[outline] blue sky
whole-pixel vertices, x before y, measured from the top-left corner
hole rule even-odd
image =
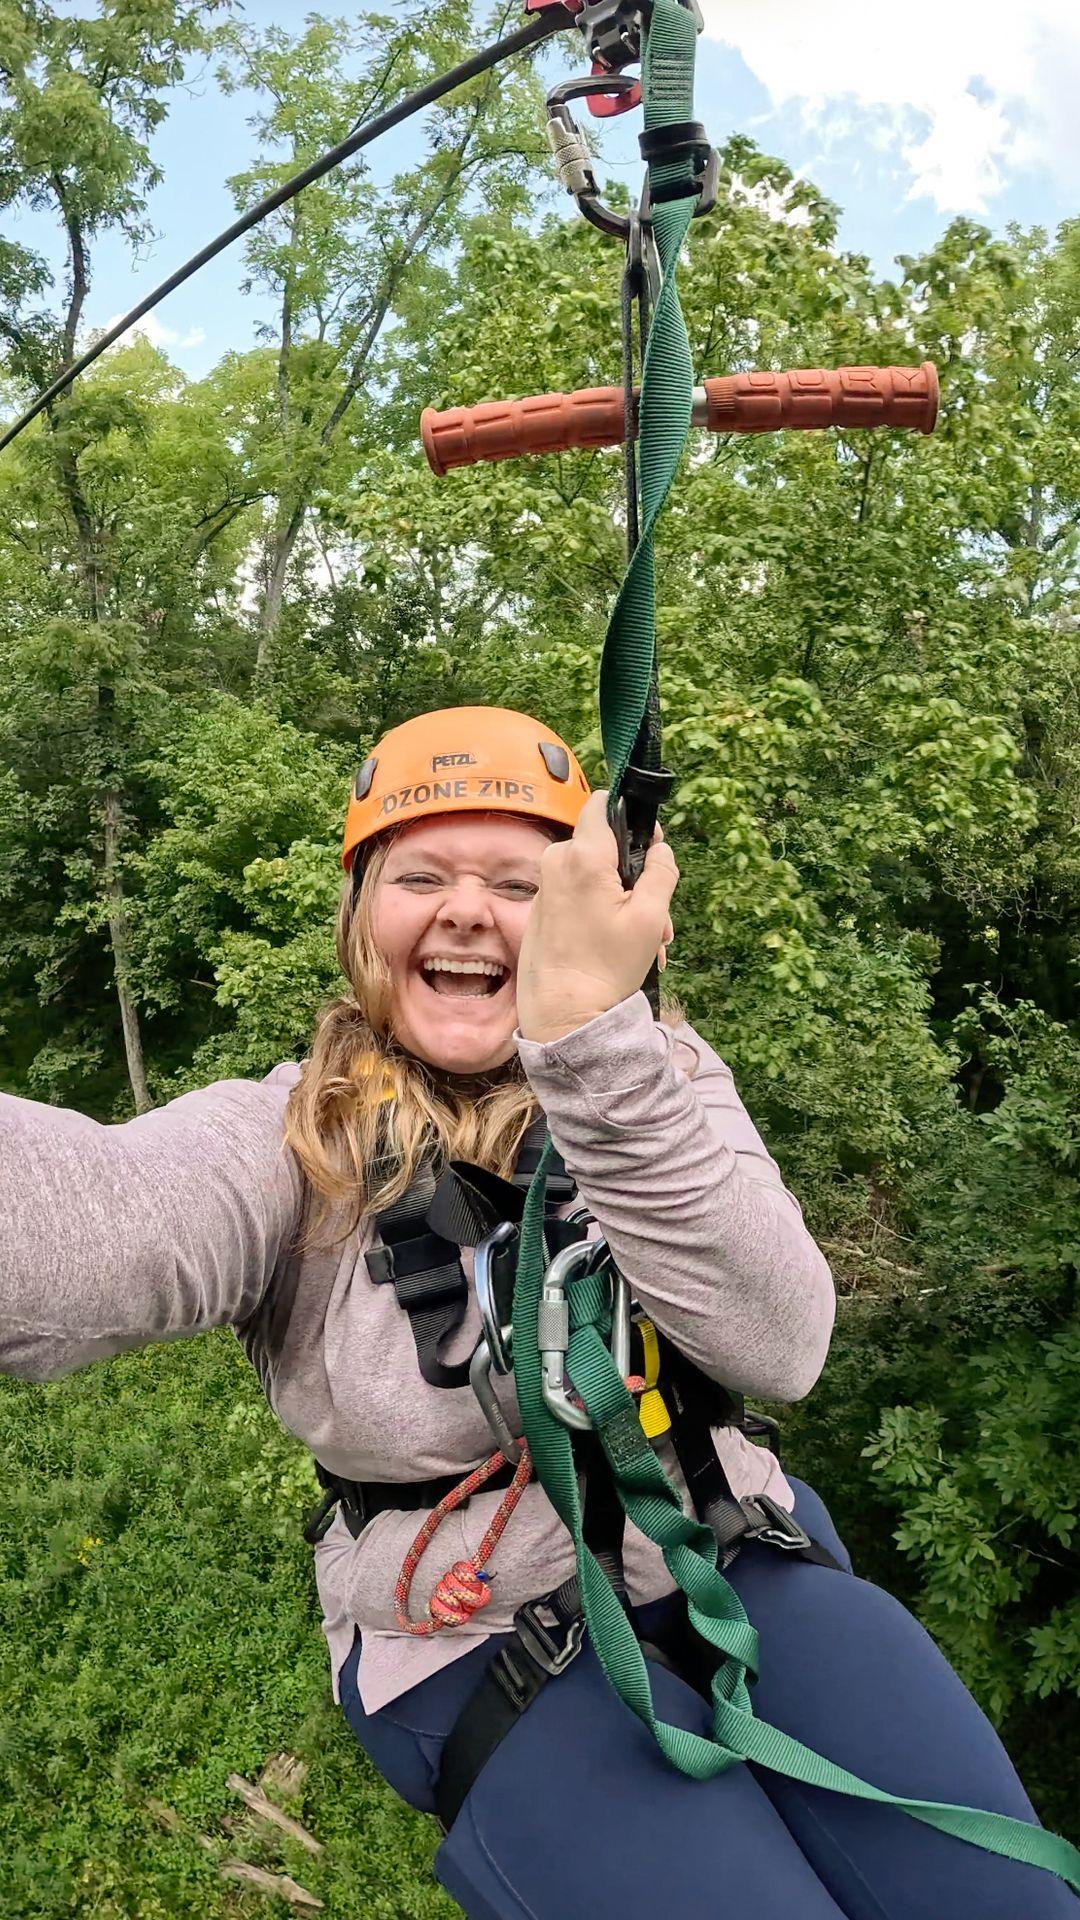
[[[1052,227],[1080,209],[1080,5],[1068,0],[910,0],[903,10],[868,0],[744,0],[703,0],[707,28],[699,48],[698,111],[715,139],[739,129],[810,178],[843,208],[842,243],[867,254],[884,274],[896,254],[926,247],[955,212],[969,214],[1001,232],[1010,220]],[[241,95],[223,96],[209,63],[175,91],[152,152],[165,175],[148,208],[157,237],[137,260],[115,239],[96,244],[87,319],[96,328],[109,323],[235,216],[225,180],[251,163],[256,140],[245,122],[255,103]],[[242,291],[243,246],[235,246],[176,293],[151,319],[150,332],[190,376],[202,374],[226,351],[253,345],[262,304]],[[242,12],[251,23],[299,30],[310,7],[292,0],[246,0]],[[604,135],[611,171],[638,178],[634,115]],[[59,243],[47,220],[27,213],[4,230],[61,263]],[[376,163],[382,171],[408,154],[408,129],[395,135]]]

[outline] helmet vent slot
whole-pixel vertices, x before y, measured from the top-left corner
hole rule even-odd
[[[539,750],[551,779],[564,783],[570,779],[570,766],[569,755],[564,746],[551,742],[539,742]]]
[[[377,757],[372,756],[361,766],[356,775],[354,789],[356,801],[362,801],[369,793],[378,763]]]

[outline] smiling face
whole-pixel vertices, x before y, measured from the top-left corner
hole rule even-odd
[[[515,987],[518,953],[539,880],[541,856],[553,835],[526,818],[473,813],[419,821],[406,828],[391,847],[373,895],[373,939],[389,965],[394,989],[389,1020],[398,1042],[423,1061],[451,1073],[469,1075],[491,1071],[512,1057],[517,1016]]]

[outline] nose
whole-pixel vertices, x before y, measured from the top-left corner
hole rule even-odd
[[[463,880],[447,891],[439,907],[437,918],[439,924],[463,930],[489,928],[494,925],[494,918],[486,889],[481,883]]]

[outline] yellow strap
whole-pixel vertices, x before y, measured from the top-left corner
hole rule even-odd
[[[671,1420],[665,1403],[656,1385],[659,1375],[659,1349],[655,1327],[650,1320],[643,1316],[636,1321],[642,1340],[644,1372],[646,1391],[639,1402],[639,1420],[646,1438],[652,1440],[671,1430]]]

